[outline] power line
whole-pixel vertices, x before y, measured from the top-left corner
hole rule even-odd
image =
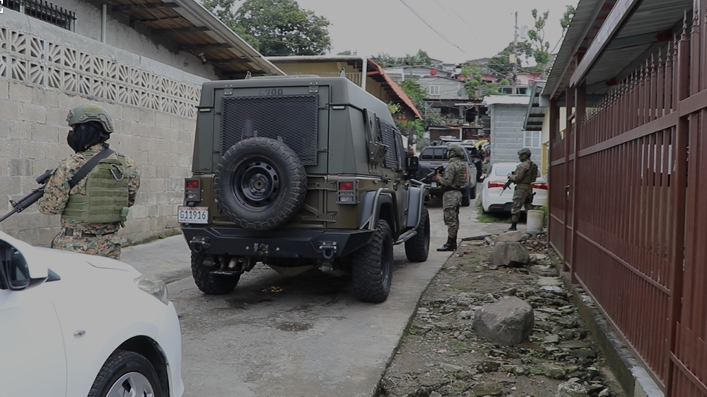
[[[464,53],[467,53],[461,48],[453,43],[429,24],[424,18],[420,15],[409,5],[404,1],[406,0],[399,0],[411,11],[424,23],[432,30],[438,35],[450,44],[458,49]]]

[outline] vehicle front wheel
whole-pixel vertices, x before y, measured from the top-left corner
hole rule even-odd
[[[157,372],[152,364],[143,356],[135,352],[119,350],[112,354],[108,359],[99,372],[89,392],[88,397],[134,396],[166,397],[169,393],[163,392]]]
[[[378,303],[386,300],[390,291],[392,280],[392,269],[394,260],[392,234],[388,223],[384,220],[379,220],[373,237],[370,243],[359,249],[352,254],[352,277],[355,296],[361,301]]]
[[[411,262],[423,262],[427,260],[429,252],[430,236],[430,227],[429,216],[427,208],[423,207],[422,209],[420,222],[416,228],[416,235],[405,242],[405,251],[407,259]]]
[[[205,293],[211,295],[220,295],[232,292],[236,286],[240,278],[240,274],[228,275],[214,275],[210,272],[217,269],[215,259],[211,257],[207,258],[205,254],[192,251],[191,256],[191,267],[192,273],[195,283],[200,290]]]

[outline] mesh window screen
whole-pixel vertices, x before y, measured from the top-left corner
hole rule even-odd
[[[271,97],[228,97],[223,99],[223,115],[221,129],[222,134],[221,151],[221,156],[232,146],[243,139],[256,136],[281,140],[297,153],[303,165],[308,166],[317,164],[318,110],[318,95],[288,95]]]
[[[382,138],[383,143],[388,146],[388,150],[386,152],[384,162],[384,167],[395,169],[399,169],[398,158],[397,154],[396,141],[395,137],[396,131],[395,127],[379,119],[379,128],[381,132]]]

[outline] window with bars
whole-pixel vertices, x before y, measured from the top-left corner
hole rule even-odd
[[[440,87],[435,85],[431,85],[433,86],[429,86],[429,95],[432,96],[436,96],[440,95]]]
[[[75,29],[75,12],[67,10],[47,1],[37,0],[4,0],[5,6],[10,9],[23,13],[32,17],[49,23],[71,31]]]

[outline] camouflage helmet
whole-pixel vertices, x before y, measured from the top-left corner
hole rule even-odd
[[[95,121],[100,123],[106,133],[110,134],[114,131],[112,119],[109,113],[105,108],[95,105],[81,105],[69,111],[66,120],[69,126],[85,123],[91,121]]]
[[[465,150],[460,144],[456,143],[452,143],[447,146],[447,157],[449,158],[456,157],[463,158],[464,156],[464,150]]]
[[[528,158],[531,157],[531,153],[530,149],[526,148],[521,148],[517,153],[519,157],[524,157],[524,156]]]

